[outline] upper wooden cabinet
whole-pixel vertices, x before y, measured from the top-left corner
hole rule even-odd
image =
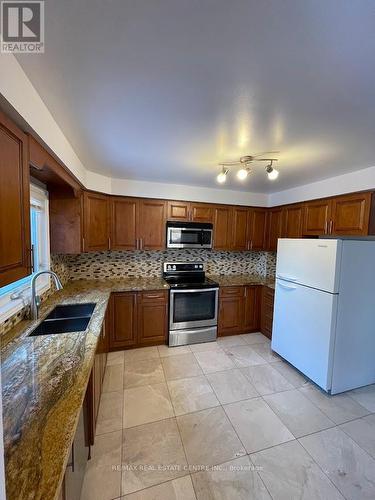
[[[277,251],[277,245],[278,239],[282,237],[282,208],[277,208],[275,209],[270,209],[267,214],[266,235],[265,249],[269,251]]]
[[[83,251],[89,252],[94,251],[104,251],[110,249],[110,235],[109,212],[109,196],[90,192],[84,192],[83,199],[83,210],[84,214],[83,221]]]
[[[137,248],[137,226],[136,222],[138,201],[134,198],[116,197],[111,197],[110,202],[111,235],[111,249],[120,250],[133,250]]]
[[[137,226],[138,244],[138,248],[145,250],[161,250],[165,248],[166,236],[166,202],[163,200],[141,199],[140,198],[138,208]]]
[[[304,204],[303,225],[303,235],[310,236],[316,236],[324,234],[328,234],[329,228],[329,223],[331,215],[331,200],[320,200],[308,202]]]
[[[248,250],[263,250],[265,247],[265,241],[266,219],[267,210],[260,208],[256,208],[248,210]]]
[[[371,193],[359,193],[355,194],[342,196],[332,199],[332,207],[331,211],[332,215],[332,221],[330,231],[331,234],[338,235],[367,235],[369,232],[369,221],[371,205]]]
[[[10,121],[5,115],[0,112],[0,246],[0,287],[4,286],[29,275],[31,271],[30,256],[30,213],[29,172],[27,146],[27,136]]]
[[[232,250],[248,250],[248,209],[245,207],[234,207],[233,210],[232,220],[233,228],[231,247]]]
[[[211,204],[180,201],[167,201],[167,220],[185,221],[208,222],[213,222],[214,212],[214,208]]]
[[[232,207],[228,206],[216,206],[214,210],[214,233],[213,248],[217,250],[227,250],[231,248],[232,236]]]
[[[286,238],[298,238],[302,237],[302,233],[303,213],[303,204],[296,204],[283,207],[283,225],[282,236]]]

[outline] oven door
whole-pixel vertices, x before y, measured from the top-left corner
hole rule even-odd
[[[212,248],[212,229],[205,229],[182,227],[167,227],[167,248]]]
[[[218,308],[218,288],[204,288],[202,289],[190,289],[170,290],[170,330],[175,330],[213,326],[217,326]]]

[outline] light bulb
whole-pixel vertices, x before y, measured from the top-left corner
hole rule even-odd
[[[237,172],[237,176],[240,181],[241,179],[241,181],[246,179],[248,175],[248,170],[244,168],[242,168]]]
[[[272,170],[268,172],[268,178],[269,180],[273,180],[277,179],[279,174],[278,170],[272,168]]]
[[[226,177],[227,173],[224,171],[223,171],[219,173],[217,177],[217,181],[220,183],[224,183],[226,181]]]

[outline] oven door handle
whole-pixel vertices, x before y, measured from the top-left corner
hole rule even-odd
[[[174,294],[183,293],[188,293],[207,292],[213,292],[211,291],[218,292],[219,290],[219,288],[215,287],[217,288],[209,288],[191,289],[170,289],[170,292]]]

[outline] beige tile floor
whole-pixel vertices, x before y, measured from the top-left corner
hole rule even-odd
[[[298,500],[375,499],[375,385],[332,397],[325,394],[301,374],[271,351],[268,339],[258,332],[220,339],[213,343],[173,348],[164,346],[143,348],[109,354],[98,420],[96,442],[86,472],[81,500],[269,500]]]

